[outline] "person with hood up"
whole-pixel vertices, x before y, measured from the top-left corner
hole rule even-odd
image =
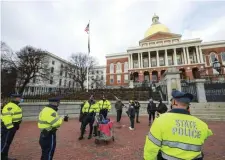
[[[115,104],[115,108],[117,113],[117,122],[120,122],[122,114],[122,109],[124,105],[119,98]]]
[[[135,114],[135,107],[134,109],[135,105],[133,101],[129,101],[131,102],[129,105],[128,111],[128,115],[130,119],[130,122],[131,126],[129,128],[130,130],[134,130],[134,126]]]
[[[155,118],[156,106],[156,104],[154,103],[152,98],[150,98],[147,108],[147,111],[149,115],[149,127],[151,123],[151,118],[153,122]]]

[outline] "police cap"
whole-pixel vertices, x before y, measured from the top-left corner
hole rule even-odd
[[[185,93],[177,90],[173,90],[172,93],[172,97],[176,100],[183,103],[188,104],[192,101],[193,97],[193,95],[189,93]]]
[[[14,98],[22,98],[22,95],[20,94],[11,94],[11,97]]]
[[[60,98],[51,98],[47,100],[50,102],[60,102]]]

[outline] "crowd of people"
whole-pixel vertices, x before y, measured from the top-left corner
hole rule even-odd
[[[195,117],[190,115],[189,107],[190,103],[193,98],[193,95],[175,90],[172,91],[171,110],[167,112],[168,108],[160,99],[157,107],[152,98],[150,98],[147,108],[149,126],[151,125],[150,130],[146,138],[144,149],[144,160],[152,160],[157,158],[158,160],[183,159],[201,160],[204,158],[201,148],[207,138],[213,134],[211,130],[208,128],[207,124]],[[41,132],[39,141],[42,151],[41,160],[52,160],[56,145],[56,134],[57,130],[62,124],[63,120],[67,121],[69,117],[59,116],[57,112],[60,102],[60,98],[51,98],[48,105],[43,108],[39,115],[38,126]],[[14,160],[8,157],[9,148],[17,131],[19,129],[22,118],[22,109],[18,104],[23,101],[22,96],[17,94],[12,94],[12,101],[5,105],[2,110],[1,119],[1,156],[2,160]],[[94,130],[94,135],[97,136],[97,129],[92,125],[94,124],[96,115],[101,115],[102,119],[107,119],[107,116],[112,107],[110,101],[103,95],[100,101],[96,102],[93,95],[91,95],[89,100],[84,102],[81,107],[79,119],[81,123],[79,140],[83,140],[86,127],[89,123],[90,129],[88,139],[91,139],[93,134],[93,128]],[[139,118],[139,114],[141,106],[137,100],[130,100],[128,106],[124,105],[119,98],[115,104],[117,116],[116,121],[120,123],[124,107],[130,120],[130,130],[134,130],[135,119],[136,123],[140,123]]]

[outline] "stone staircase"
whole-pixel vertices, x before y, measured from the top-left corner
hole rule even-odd
[[[207,103],[195,103],[191,104],[190,108],[191,114],[203,120],[218,121],[225,121],[225,104],[224,102],[218,103],[209,102]]]

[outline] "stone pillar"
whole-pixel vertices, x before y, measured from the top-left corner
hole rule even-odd
[[[168,60],[167,49],[165,49],[165,66],[168,66]]]
[[[186,48],[187,54],[187,64],[190,64],[189,52],[188,47]]]
[[[196,50],[197,58],[197,63],[201,63],[198,50],[198,46],[196,46]]]
[[[199,46],[200,55],[201,63],[205,63],[204,62],[202,51],[201,47]]]
[[[156,54],[157,52],[156,56],[157,55],[156,57],[157,61],[157,67],[159,67],[159,54],[157,49]]]
[[[139,82],[143,82],[144,80],[144,75],[142,71],[140,71],[139,74]]]
[[[129,82],[129,88],[134,88],[134,82],[135,81],[131,80]]]
[[[204,89],[204,84],[206,80],[204,79],[197,79],[195,80],[197,93],[198,102],[201,103],[207,102],[206,98],[205,87]]]
[[[138,53],[138,61],[139,67],[138,68],[142,67],[141,66],[140,62],[141,63],[140,57],[140,53]]]
[[[177,65],[177,58],[176,49],[174,47],[174,58],[173,56],[174,65]]]
[[[167,93],[168,101],[172,98],[171,93],[172,93],[172,89],[176,89],[180,91],[181,91],[180,75],[180,71],[178,69],[174,68],[168,68],[168,70],[163,74],[165,75],[164,78],[165,81],[167,86]]]
[[[151,60],[150,56],[150,52],[149,50],[148,55],[149,67],[150,69],[151,65]]]
[[[133,69],[133,54],[131,54],[131,69]]]
[[[143,57],[142,53],[140,53],[141,59],[140,57],[141,61],[141,68],[143,68]]]
[[[187,58],[185,50],[185,47],[183,47],[183,51],[184,59],[184,64],[187,64]]]

